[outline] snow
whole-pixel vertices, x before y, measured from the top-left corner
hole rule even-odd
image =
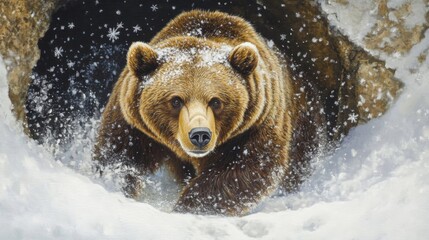
[[[409,16],[405,19],[405,25],[410,29],[416,25],[421,25],[421,24],[426,22],[426,18],[425,17],[429,9],[429,5],[424,1],[415,0],[413,1],[409,0],[411,1],[405,1],[406,4],[409,4],[410,12]],[[398,9],[405,4],[403,0],[390,0],[387,5],[389,8]]]
[[[417,57],[422,53],[428,53],[429,35],[427,30],[424,39],[407,54],[397,57],[383,55],[389,66],[396,69],[396,74],[406,85],[403,93],[387,114],[353,130],[336,152],[327,157],[314,160],[314,172],[298,193],[285,197],[268,199],[253,213],[242,218],[232,217],[201,216],[163,212],[149,204],[128,199],[116,190],[105,187],[78,168],[73,168],[56,159],[51,153],[25,136],[21,127],[14,120],[8,95],[5,62],[0,58],[0,223],[0,239],[366,239],[429,239],[429,101],[429,60],[419,64]],[[361,24],[373,24],[369,11],[372,7],[371,1],[351,1],[351,7],[342,7],[335,10],[345,32],[358,42],[369,28]],[[81,146],[91,144],[82,142],[75,145],[77,151],[87,150]],[[396,4],[397,0],[389,2]]]
[[[62,57],[62,55],[64,51],[62,47],[55,47],[54,51],[54,55],[57,59],[58,58]]]
[[[377,2],[372,0],[348,1],[349,2],[348,6],[344,6],[340,4],[336,3],[332,1],[324,1],[318,0],[325,12],[328,13],[328,19],[331,23],[335,25],[353,40],[361,40],[366,35],[370,32],[371,28],[376,22]]]
[[[139,25],[135,25],[134,27],[133,25],[133,32],[136,33],[142,30],[140,26]]]
[[[73,29],[75,26],[73,22],[72,22],[68,24],[68,28],[71,29]]]
[[[154,11],[154,12],[158,10],[158,8],[157,4],[153,4],[151,7],[152,11]]]
[[[119,27],[115,27],[117,28],[109,28],[107,36],[108,37],[110,41],[114,42],[115,40],[119,39],[119,36],[120,32],[118,31]]]
[[[222,45],[218,48],[212,48],[208,47],[184,49],[171,47],[165,47],[156,49],[158,56],[158,60],[164,62],[172,62],[179,65],[181,64],[194,62],[196,59],[200,59],[197,62],[196,67],[209,67],[215,64],[222,64],[227,65],[229,64],[227,60],[228,55],[232,49],[232,47],[228,45]],[[251,47],[250,43],[245,46]]]

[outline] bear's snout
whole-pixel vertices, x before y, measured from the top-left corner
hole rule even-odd
[[[203,148],[205,146],[210,142],[211,138],[211,132],[209,128],[201,127],[196,127],[198,128],[193,128],[189,133],[189,138],[192,144],[199,148]]]
[[[210,153],[215,148],[217,137],[215,130],[215,118],[213,112],[210,107],[209,107],[201,101],[195,101],[195,100],[185,104],[179,115],[179,126],[176,138],[184,151],[189,156],[199,158],[203,157]]]

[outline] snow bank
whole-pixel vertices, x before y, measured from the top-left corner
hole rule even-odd
[[[406,55],[398,58],[386,56],[388,65],[397,69],[396,76],[404,81],[406,88],[398,101],[387,114],[353,130],[338,150],[333,155],[314,161],[315,171],[299,193],[281,198],[269,199],[262,204],[254,214],[240,218],[209,217],[163,212],[147,204],[124,198],[121,193],[106,189],[89,178],[55,160],[51,154],[25,136],[10,112],[11,105],[7,95],[7,82],[4,64],[0,57],[0,226],[0,239],[207,239],[407,239],[429,239],[429,107],[429,60],[419,64],[416,57],[423,52],[428,53],[429,30],[425,38]],[[338,15],[351,16],[346,32],[357,40],[366,28],[353,30],[356,23],[363,19],[368,22],[365,10],[355,9],[340,9]]]

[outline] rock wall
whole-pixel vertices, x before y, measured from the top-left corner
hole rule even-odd
[[[407,2],[396,6],[388,6],[387,0],[377,0],[377,21],[370,33],[365,38],[365,46],[369,49],[381,50],[382,51],[389,54],[405,54],[416,44],[421,40],[425,31],[429,25],[429,12],[426,13],[426,22],[419,24],[413,25],[413,20],[408,20],[412,23],[407,22],[407,19],[413,19],[412,17],[415,13],[413,12],[417,10],[412,8],[411,2]],[[426,0],[422,2],[428,6],[429,6],[429,0]],[[420,10],[424,10],[424,5]]]
[[[429,0],[425,0],[412,2],[408,1],[398,2],[394,5],[389,5],[387,0],[376,0],[370,3],[374,9],[375,23],[363,40],[364,47],[369,50],[382,54],[393,55],[403,55],[408,53],[414,45],[420,42],[429,26],[429,13],[427,10],[429,6]],[[364,123],[371,119],[379,116],[386,112],[398,95],[402,87],[402,83],[393,78],[394,72],[386,68],[384,63],[360,52],[356,59],[360,62],[357,68],[355,82],[358,102],[358,111],[360,123]],[[348,0],[336,0],[330,3],[325,0],[326,4],[335,4],[345,6],[352,3]],[[341,48],[342,54],[346,56],[357,47],[346,46]],[[420,19],[416,11],[425,11],[425,20]],[[421,55],[419,58],[420,63],[424,62],[426,55]]]
[[[58,4],[58,0],[2,0],[0,3],[0,52],[7,66],[9,86],[9,96],[13,104],[13,110],[18,120],[23,122],[25,127],[25,104],[27,92],[30,81],[31,70],[39,58],[40,52],[37,45],[38,41],[44,34],[49,26],[50,16]]]

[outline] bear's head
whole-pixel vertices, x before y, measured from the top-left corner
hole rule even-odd
[[[220,145],[240,133],[239,129],[246,121],[246,110],[252,97],[249,89],[253,86],[248,80],[257,66],[259,57],[256,47],[250,43],[243,43],[232,46],[199,39],[191,37],[171,39],[153,46],[140,42],[133,43],[128,51],[127,60],[127,66],[120,91],[120,101],[121,109],[127,122],[159,142],[167,146],[181,158],[188,159],[203,157],[213,151]]]

